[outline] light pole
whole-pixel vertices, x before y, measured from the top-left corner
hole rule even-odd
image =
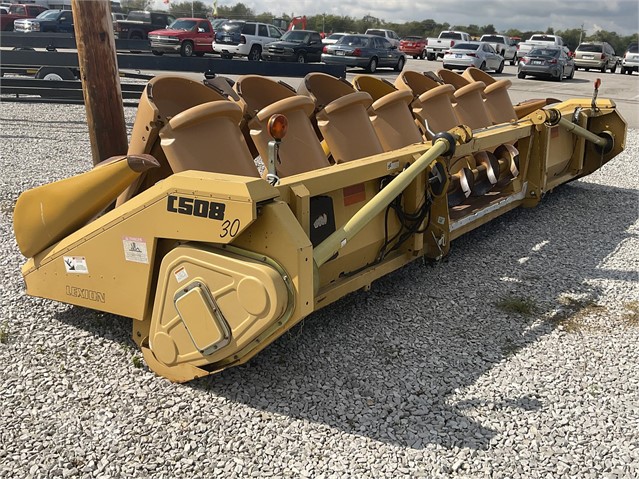
[[[581,44],[582,40],[584,24],[583,22],[581,25],[579,41],[579,44]]]

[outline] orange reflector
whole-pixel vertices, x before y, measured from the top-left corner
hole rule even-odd
[[[268,124],[268,132],[270,136],[276,140],[282,140],[285,135],[286,135],[288,127],[288,121],[285,115],[279,114],[275,114],[270,117]]]
[[[599,78],[597,78],[594,83],[594,87],[595,89],[599,89],[599,88],[601,84],[601,79]]]

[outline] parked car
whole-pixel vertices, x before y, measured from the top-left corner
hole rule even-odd
[[[484,70],[492,70],[498,73],[502,73],[505,61],[503,57],[497,53],[489,43],[483,42],[474,42],[468,42],[458,43],[444,54],[443,61],[443,67],[447,69],[465,69],[469,67],[475,67]]]
[[[323,46],[319,32],[307,30],[289,30],[277,41],[267,44],[262,53],[262,59],[269,61],[295,61],[299,63],[314,62],[320,62]]]
[[[212,45],[214,33],[212,26],[209,20],[198,18],[178,18],[166,29],[155,30],[148,33],[151,48],[153,55],[161,55],[164,53],[178,53],[182,56],[189,57],[193,55],[202,56],[206,53],[213,53]]]
[[[400,40],[399,50],[407,55],[411,55],[415,59],[420,58],[425,59],[427,54],[426,51],[426,39],[422,37],[418,36],[407,36]]]
[[[378,67],[392,67],[397,71],[401,71],[406,63],[406,56],[401,52],[385,38],[372,35],[358,34],[352,35],[348,34],[341,38],[337,43],[330,45],[325,45],[323,50],[324,52],[321,57],[322,63],[331,64],[344,65],[348,67],[358,67],[366,69],[369,73],[374,73]]]
[[[518,43],[517,49],[517,58],[518,60],[522,58],[535,48],[547,46],[553,46],[560,47],[564,45],[562,37],[556,35],[542,34],[534,34],[527,41]]]
[[[234,56],[246,56],[249,60],[256,61],[260,60],[262,52],[267,44],[280,39],[282,35],[280,30],[273,25],[255,22],[251,22],[236,20],[232,20],[225,23],[220,30],[216,32],[212,46],[215,53],[221,54],[222,58],[230,59]]]
[[[626,51],[622,60],[621,73],[628,74],[632,74],[632,71],[639,72],[639,52],[637,43],[631,43],[628,47]]]
[[[393,45],[399,47],[400,43],[400,39],[398,35],[392,30],[386,29],[366,29],[365,34],[369,35],[373,35],[382,37],[386,39]]]
[[[124,39],[147,39],[149,32],[160,29],[165,29],[177,19],[166,12],[132,11],[128,13],[126,20],[117,20],[114,25],[114,32],[115,38]]]
[[[14,22],[14,28],[16,32],[21,32],[25,33],[38,32],[74,33],[72,10],[48,10],[38,15],[36,18],[24,19],[19,19]]]
[[[472,40],[470,35],[466,32],[454,31],[442,31],[437,38],[430,37],[426,39],[427,49],[427,59],[432,61],[437,59],[439,57],[443,57],[445,52],[457,44],[457,43],[468,42]]]
[[[575,69],[584,68],[587,72],[591,69],[597,69],[604,73],[607,69],[613,74],[616,70],[619,60],[612,46],[606,42],[584,42],[577,47],[574,54]]]
[[[574,60],[566,52],[564,48],[556,46],[545,46],[536,48],[532,50],[525,56],[521,58],[518,68],[518,78],[522,79],[527,76],[552,78],[557,81],[563,81],[564,78],[572,79],[574,77],[575,67]]]
[[[34,18],[48,9],[44,6],[32,4],[12,4],[7,6],[3,6],[4,10],[0,16],[0,29],[3,31],[12,31],[14,28],[14,21],[20,19]]]
[[[495,50],[499,54],[507,61],[509,61],[511,65],[515,65],[517,58],[517,48],[515,40],[514,40],[508,36],[499,34],[486,34],[481,36],[480,41],[489,43]]]
[[[322,40],[323,45],[333,44],[337,42],[338,40],[344,36],[349,34],[350,33],[342,32],[336,32],[338,33],[333,33],[329,35]]]

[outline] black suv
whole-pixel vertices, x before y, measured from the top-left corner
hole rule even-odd
[[[317,62],[321,61],[321,57],[323,45],[319,32],[306,30],[290,30],[285,33],[279,41],[273,42],[267,45],[262,54],[262,60],[279,61],[294,61],[300,63],[313,62]]]

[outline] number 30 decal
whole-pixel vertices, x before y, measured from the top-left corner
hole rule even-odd
[[[240,227],[240,223],[239,219],[235,219],[231,221],[226,219],[222,224],[222,232],[220,235],[221,238],[225,238],[226,236],[235,237],[238,232]]]

